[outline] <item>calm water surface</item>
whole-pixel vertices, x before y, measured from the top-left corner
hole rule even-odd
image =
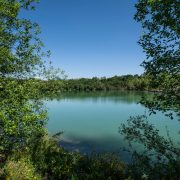
[[[141,97],[145,93],[137,92],[129,92],[121,91],[123,92],[85,93],[70,93],[59,95],[58,97],[52,98],[46,102],[48,110],[49,116],[48,129],[50,134],[54,134],[58,132],[63,131],[64,132],[61,138],[62,139],[61,144],[66,148],[70,150],[74,150],[86,153],[94,151],[101,152],[120,152],[122,155],[124,160],[128,160],[128,154],[121,149],[128,146],[127,142],[123,138],[123,136],[118,133],[118,129],[121,123],[125,123],[130,116],[141,115],[148,112],[145,107],[138,103]],[[156,126],[160,130],[160,134],[167,137],[167,131],[167,127],[173,140],[176,143],[179,129],[179,122],[176,120],[171,120],[160,113],[155,114],[157,115],[153,115],[148,118],[150,122]],[[135,149],[141,149],[140,145],[135,145]]]

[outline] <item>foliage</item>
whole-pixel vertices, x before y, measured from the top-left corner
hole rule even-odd
[[[70,178],[73,173],[73,169],[75,165],[78,161],[80,157],[80,155],[66,152],[63,148],[59,146],[58,141],[54,138],[50,138],[47,136],[43,137],[45,138],[39,140],[38,144],[33,144],[32,148],[30,152],[32,157],[32,161],[36,164],[37,170],[44,176],[49,179],[66,179]]]
[[[32,179],[36,180],[40,180],[42,179],[40,175],[36,173],[36,171],[32,163],[28,157],[29,156],[24,156],[26,157],[17,158],[19,159],[13,158],[7,161],[5,166],[4,169],[4,174],[6,178],[6,179],[21,180],[27,179],[28,180],[32,180]]]
[[[163,177],[171,177],[175,179],[179,178],[180,158],[179,160],[180,154],[180,149],[174,144],[169,135],[167,133],[168,139],[159,135],[159,130],[156,129],[153,125],[149,123],[147,117],[143,115],[143,116],[132,117],[127,121],[127,125],[123,124],[120,128],[120,133],[124,135],[126,139],[130,142],[135,142],[144,145],[144,149],[143,153],[134,151],[133,153],[131,165],[129,167],[134,175],[132,176],[137,176],[137,178],[141,176],[144,173],[150,177],[150,179],[160,179]]]
[[[44,127],[46,116],[46,112],[42,107],[42,103],[36,100],[31,100],[31,102],[29,102],[28,96],[25,94],[24,89],[22,86],[16,84],[16,82],[10,82],[12,83],[7,83],[8,86],[3,92],[7,93],[6,96],[9,99],[4,99],[0,102],[1,108],[1,115],[0,113],[1,122],[0,146],[1,161],[4,161],[11,152],[11,151],[15,150],[22,151],[26,146],[30,145],[31,139],[34,136],[39,137],[43,135],[45,131]],[[11,92],[12,87],[14,88],[13,92]],[[13,85],[17,86],[16,87],[15,89]],[[17,93],[16,95],[13,93]],[[10,89],[7,88],[11,87]],[[36,141],[33,142],[36,143]]]
[[[83,78],[82,79],[70,80],[66,81],[67,85],[66,84],[67,90],[76,91],[98,91],[107,90],[105,91],[114,90],[120,90],[124,89],[129,90],[147,90],[148,88],[148,84],[145,83],[145,78],[142,76],[134,75],[126,75],[122,76],[116,76],[109,78],[99,78],[95,77],[91,79],[87,79]]]
[[[11,153],[12,151],[17,150],[22,151],[26,146],[30,145],[30,141],[33,136],[39,137],[43,135],[45,130],[44,126],[46,119],[46,111],[42,107],[42,103],[38,99],[39,94],[37,89],[31,88],[32,81],[25,81],[25,79],[39,75],[45,67],[43,67],[43,63],[41,58],[44,55],[42,51],[43,44],[42,43],[38,36],[40,30],[37,23],[33,23],[27,19],[20,18],[20,14],[23,9],[26,10],[33,9],[34,0],[20,0],[22,1],[14,0],[13,1],[7,0],[0,0],[0,75],[0,148],[0,162],[4,162]],[[32,99],[29,98],[33,95]]]
[[[30,76],[34,76],[35,70],[37,74],[37,69],[43,65],[41,58],[44,53],[40,49],[44,46],[38,36],[40,32],[40,29],[37,23],[33,23],[28,19],[23,19],[19,18],[19,15],[23,9],[27,9],[32,8],[31,4],[36,0],[29,0],[31,1],[23,0],[19,1],[15,0],[11,1],[5,0],[1,0],[0,7],[0,37],[1,41],[0,46],[0,75],[3,77],[15,77],[20,78]]]
[[[38,144],[34,144],[30,152],[32,153],[32,161],[36,166],[38,171],[41,172],[42,176],[48,179],[74,179],[72,178],[79,179],[124,179],[126,167],[124,163],[121,162],[117,156],[109,154],[104,155],[100,155],[96,154],[89,156],[85,156],[78,153],[65,151],[62,147],[59,146],[59,139],[56,137],[50,137],[46,136],[40,140]]]
[[[77,170],[77,177],[80,179],[100,179],[104,180],[109,179],[125,179],[127,176],[126,171],[127,167],[124,163],[120,161],[118,156],[117,155],[109,154],[95,154],[88,157],[89,156],[84,156],[81,160],[76,168]]]
[[[151,110],[162,110],[163,112],[167,112],[170,110],[174,110],[179,117],[180,101],[180,59],[179,55],[180,35],[180,22],[179,18],[180,10],[180,3],[178,0],[154,1],[139,0],[136,6],[137,11],[135,15],[135,20],[141,23],[144,32],[139,41],[139,43],[143,49],[146,54],[147,58],[142,64],[145,69],[145,73],[151,76],[150,82],[151,86],[161,86],[161,93],[157,94],[151,102],[143,101]]]
[[[127,176],[127,167],[124,163],[120,161],[119,157],[115,154],[97,154],[95,153],[89,156],[84,155],[74,152],[69,152],[65,150],[59,146],[59,138],[55,137],[50,137],[47,135],[42,138],[36,143],[32,143],[32,146],[27,148],[23,151],[14,151],[12,155],[7,160],[2,172],[0,174],[0,178],[4,178],[25,179],[80,179],[84,180],[89,179],[125,179]]]
[[[154,94],[153,99],[148,99],[144,97],[141,102],[148,108],[149,108],[150,114],[156,114],[156,110],[161,111],[167,116],[173,119],[174,115],[180,116],[180,69],[179,46],[179,28],[179,16],[180,12],[179,8],[180,4],[179,0],[169,0],[165,1],[161,0],[157,1],[153,0],[139,0],[135,6],[137,10],[135,16],[135,20],[141,23],[144,32],[139,41],[140,44],[146,54],[146,60],[141,64],[145,69],[145,75],[151,76],[149,83],[150,86],[155,88],[160,87],[160,91]],[[180,158],[179,160],[180,151],[179,147],[173,143],[168,133],[168,139],[159,135],[159,131],[152,125],[148,122],[146,116],[138,116],[136,117],[130,117],[127,125],[123,124],[120,129],[120,133],[124,134],[127,140],[131,142],[137,142],[143,145],[147,153],[141,153],[134,151],[133,156],[132,163],[129,167],[134,177],[138,179],[141,178],[141,174],[145,173],[147,179],[160,179],[164,178],[169,179],[179,179]]]
[[[126,75],[122,76],[116,76],[109,78],[99,78],[95,77],[91,79],[86,78],[74,79],[68,79],[50,80],[46,81],[40,80],[34,80],[35,82],[39,84],[41,94],[51,94],[52,90],[57,93],[62,92],[78,92],[82,91],[86,92],[101,91],[105,91],[126,90],[141,90],[139,91],[146,90],[152,90],[156,91],[160,88],[159,87],[155,89],[153,87],[149,87],[149,77],[145,76],[134,75]]]

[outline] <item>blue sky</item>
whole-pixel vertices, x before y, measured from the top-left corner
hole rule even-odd
[[[52,54],[51,59],[56,67],[59,67],[65,71],[69,78],[92,77],[96,76],[101,77],[105,76],[108,77],[116,75],[133,74],[140,74],[143,72],[143,68],[138,65],[144,60],[145,56],[142,51],[142,48],[137,44],[141,31],[140,25],[133,20],[133,16],[135,12],[134,3],[135,5],[136,0],[41,0],[41,1],[36,10],[28,15],[32,20],[37,22],[40,24],[42,31],[41,37],[47,48],[51,50]]]

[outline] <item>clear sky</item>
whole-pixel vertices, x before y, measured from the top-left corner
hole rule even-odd
[[[141,31],[140,24],[136,23],[133,18],[135,11],[134,5],[137,0],[41,0],[35,12],[29,14],[29,17],[40,24],[42,31],[41,37],[47,48],[51,50],[52,54],[51,59],[56,67],[59,67],[64,70],[68,74],[69,78],[90,77],[95,77],[93,76],[101,77],[105,76],[108,77],[116,75],[133,74],[140,74],[143,72],[143,68],[139,66],[145,57],[140,46],[137,44]]]

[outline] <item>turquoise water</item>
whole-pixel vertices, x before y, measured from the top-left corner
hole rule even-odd
[[[61,137],[61,144],[66,148],[70,150],[79,151],[85,153],[94,151],[101,152],[121,152],[124,159],[128,159],[128,155],[122,151],[122,148],[126,147],[127,149],[128,145],[123,136],[118,133],[118,129],[121,123],[125,123],[130,116],[141,115],[145,113],[148,114],[147,109],[142,105],[138,103],[142,95],[146,93],[138,92],[129,92],[121,91],[123,92],[85,93],[73,93],[63,94],[53,98],[49,99],[46,103],[48,110],[49,117],[48,128],[50,134],[54,134],[62,131],[63,133]],[[179,124],[178,120],[171,120],[160,113],[158,113],[149,117],[148,120],[153,124],[160,130],[160,134],[167,137],[167,133],[166,129],[168,128],[170,135],[174,142],[176,142],[178,138]],[[138,145],[135,145],[135,149],[142,148]],[[145,94],[150,96],[151,94]]]

